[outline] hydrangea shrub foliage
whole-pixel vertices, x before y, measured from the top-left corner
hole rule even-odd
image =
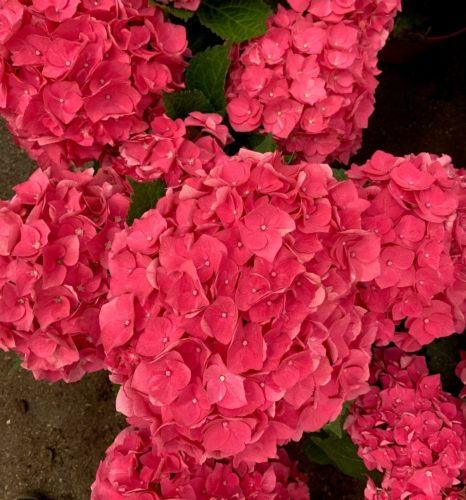
[[[89,372],[105,369],[118,390],[115,408],[126,416],[128,427],[114,440],[98,470],[90,498],[97,500],[209,499],[214,498],[306,500],[313,488],[283,447],[300,440],[301,456],[340,468],[345,473],[367,482],[366,499],[460,499],[464,493],[466,462],[465,350],[461,351],[466,313],[466,175],[445,155],[421,154],[396,157],[379,150],[363,165],[350,165],[374,107],[378,54],[391,31],[400,0],[159,0],[148,4],[143,0],[0,0],[0,111],[16,141],[38,162],[38,169],[0,205],[0,349],[15,351],[37,379],[76,381]],[[345,169],[331,169],[334,159],[345,165]]]

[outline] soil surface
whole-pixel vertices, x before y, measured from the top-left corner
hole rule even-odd
[[[104,373],[90,375],[80,382],[71,385],[36,382],[30,373],[16,367],[14,355],[10,353],[0,354],[0,500],[14,500],[18,494],[28,490],[40,492],[50,500],[85,500],[89,498],[89,486],[93,481],[96,468],[107,447],[124,424],[123,419],[115,414],[113,389]],[[466,53],[461,45],[465,37],[434,46],[410,64],[395,66],[382,65],[381,83],[377,92],[377,107],[364,138],[363,148],[355,160],[362,163],[378,148],[398,155],[425,151],[450,154],[457,166],[466,166],[466,95],[462,92],[466,87]],[[312,499],[354,500],[363,498],[362,485],[330,468],[303,463],[303,467],[309,474]],[[10,197],[12,185],[24,180],[35,166],[12,142],[6,131],[3,127],[0,131],[0,198]]]

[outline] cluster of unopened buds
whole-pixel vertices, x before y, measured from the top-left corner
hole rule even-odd
[[[456,500],[462,498],[461,485],[465,481],[466,447],[466,420],[461,401],[442,390],[440,375],[429,375],[425,358],[421,356],[408,355],[397,348],[376,349],[372,366],[371,387],[369,392],[357,399],[345,424],[353,440],[359,446],[359,454],[370,471],[376,469],[384,473],[381,488],[376,487],[373,481],[369,480],[366,492],[366,499],[382,500],[410,498],[436,500]]]
[[[137,0],[68,0],[59,5],[52,0],[36,1],[9,0],[0,7],[2,23],[0,34],[0,110],[17,142],[45,168],[49,166],[68,167],[71,162],[80,165],[88,161],[100,159],[102,153],[128,139],[132,135],[146,131],[153,116],[160,114],[162,90],[169,92],[183,87],[182,77],[186,65],[185,58],[188,54],[185,28],[165,20],[162,11]]]
[[[177,451],[168,452],[155,446],[148,431],[135,428],[128,428],[121,432],[107,452],[105,460],[100,464],[95,482],[92,486],[91,500],[119,500],[125,498],[132,498],[140,500],[179,499],[187,500],[236,499],[256,498],[266,500],[309,500],[309,493],[303,477],[289,460],[283,449],[279,451],[278,458],[270,462],[256,465],[252,469],[243,464],[233,467],[230,461],[216,461],[209,459],[201,464]]]
[[[377,328],[377,343],[384,346],[393,341],[406,352],[415,351],[438,338],[448,336],[455,332],[462,332],[466,326],[466,178],[463,171],[454,168],[449,157],[445,155],[440,157],[426,153],[397,157],[379,151],[361,167],[353,166],[349,173],[350,177],[359,182],[361,195],[370,201],[370,207],[363,213],[363,228],[375,232],[381,239],[380,273],[373,281],[360,285],[360,296],[362,304],[373,313]]]
[[[109,285],[108,266],[107,261],[113,235],[124,227],[129,203],[129,185],[110,169],[103,168],[94,175],[92,168],[81,172],[62,171],[59,178],[39,169],[25,182],[15,187],[16,194],[10,202],[0,204],[0,348],[13,350],[20,354],[25,368],[31,370],[37,379],[76,381],[86,373],[102,369],[104,362],[98,319],[101,306],[105,303]]]
[[[230,122],[234,129],[241,132],[258,130],[271,133],[285,151],[307,160],[318,162],[334,159],[347,163],[350,157],[360,146],[362,129],[366,127],[374,106],[374,94],[377,84],[377,56],[393,26],[394,17],[401,6],[400,0],[378,0],[312,1],[290,0],[291,10],[279,5],[278,10],[269,20],[266,34],[235,49],[227,88],[228,110]]]

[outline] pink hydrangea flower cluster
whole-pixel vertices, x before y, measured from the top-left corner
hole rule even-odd
[[[447,498],[454,499],[459,498],[452,488],[464,481],[466,466],[466,422],[464,414],[464,403],[442,390],[440,375],[429,375],[425,357],[406,354],[398,348],[390,348],[383,350],[376,350],[372,370],[370,392],[362,396],[352,405],[350,414],[345,425],[353,441],[359,446],[359,454],[370,471],[376,469],[384,473],[381,489],[377,488],[373,482],[369,480],[366,499],[392,499],[441,500]]]
[[[185,119],[171,119],[165,115],[161,115],[154,118],[151,123],[151,130],[145,133],[137,134],[128,140],[121,143],[118,154],[109,154],[104,157],[103,164],[110,166],[123,175],[127,175],[139,181],[146,181],[162,178],[168,186],[180,185],[187,176],[194,175],[202,176],[213,167],[217,158],[225,156],[224,147],[232,141],[227,126],[222,124],[222,117],[218,114],[193,112]]]
[[[70,162],[79,165],[91,160],[98,160],[103,152],[128,139],[131,135],[145,131],[154,114],[160,114],[162,91],[170,91],[182,87],[182,76],[186,64],[183,56],[188,53],[185,27],[165,21],[161,10],[147,7],[146,0],[64,0],[60,4],[51,0],[1,0],[0,5],[0,109],[18,143],[45,168],[51,165],[68,167]]]
[[[360,146],[362,129],[366,127],[374,106],[374,94],[377,84],[377,54],[384,44],[393,25],[393,19],[401,4],[400,0],[289,0],[292,9],[286,9],[279,4],[277,13],[269,19],[266,34],[236,49],[227,90],[229,120],[234,129],[241,132],[259,130],[272,134],[284,150],[314,163],[334,159],[347,163],[350,157]]]
[[[100,314],[102,339],[113,381],[122,384],[116,405],[132,425],[151,426],[155,441],[165,450],[184,450],[199,461],[212,457],[257,463],[275,456],[277,446],[300,438],[304,431],[315,431],[338,416],[344,402],[366,392],[374,330],[363,326],[365,309],[355,306],[355,289],[358,282],[372,280],[379,272],[380,237],[361,228],[361,214],[370,204],[359,197],[353,181],[336,182],[328,165],[311,164],[287,165],[278,154],[262,154],[244,150],[236,158],[221,157],[207,174],[189,177],[180,188],[168,190],[156,207],[114,238],[109,266],[111,277],[109,297]]]
[[[382,244],[380,261],[381,271],[374,281],[360,285],[360,296],[363,306],[373,313],[373,318],[377,325],[377,340],[381,346],[393,341],[406,352],[415,351],[438,338],[448,336],[455,332],[462,333],[466,325],[466,177],[453,167],[450,156],[439,157],[425,153],[403,157],[397,157],[378,151],[370,160],[360,167],[353,166],[348,175],[360,183],[362,196],[367,196],[371,206],[363,213],[363,228],[379,234]]]
[[[28,180],[15,188],[16,194],[11,201],[0,206],[0,349],[14,349],[23,360],[23,367],[32,371],[37,379],[76,381],[86,373],[102,369],[104,356],[101,344],[98,318],[101,306],[105,303],[109,284],[107,259],[113,235],[124,227],[129,203],[129,186],[111,169],[101,169],[94,175],[92,169],[80,172],[62,171],[60,178],[38,168]]]
[[[280,450],[278,459],[249,468],[244,464],[234,468],[229,461],[216,462],[210,459],[200,464],[182,452],[167,452],[155,446],[148,430],[129,427],[121,432],[107,451],[105,460],[101,462],[98,470],[96,480],[92,486],[91,500],[120,500],[128,498],[142,500],[177,499],[189,500],[236,499],[257,498],[263,500],[309,500],[308,489],[304,482],[304,478],[290,461],[284,450]]]

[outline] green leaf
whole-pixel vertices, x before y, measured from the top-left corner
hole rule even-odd
[[[271,10],[269,6],[261,0],[203,0],[200,8],[198,11],[198,15],[200,22],[222,38],[237,43],[252,39],[265,33],[266,31],[266,20],[271,15]]]
[[[148,182],[137,182],[129,178],[128,179],[133,189],[133,193],[131,196],[131,201],[127,219],[128,225],[132,225],[135,219],[139,218],[148,210],[155,208],[157,202],[165,193],[165,186],[163,182],[159,180]]]
[[[272,134],[263,135],[259,134],[253,134],[248,138],[248,143],[251,149],[255,151],[263,153],[270,152],[274,152],[277,148],[277,144],[273,138]]]
[[[215,111],[221,114],[225,113],[226,102],[225,95],[225,86],[227,74],[231,62],[229,56],[230,48],[229,44],[224,46],[215,46],[197,54],[192,58],[189,66],[186,72],[186,85],[189,90],[194,90],[201,91],[214,107]]]
[[[442,385],[445,391],[457,394],[461,385],[459,380],[455,374],[455,369],[460,359],[459,352],[465,348],[461,344],[464,340],[464,334],[460,335],[456,334],[445,338],[438,339],[425,347],[429,368],[431,373],[436,373],[440,374],[442,381]]]
[[[306,439],[303,446],[306,455],[311,461],[320,465],[336,465],[330,459],[325,452],[310,439]]]
[[[198,90],[186,90],[181,92],[171,93],[164,93],[163,98],[166,114],[173,119],[180,118],[185,118],[190,112],[197,111],[206,113],[214,111],[214,107],[212,104],[202,91]]]
[[[333,168],[333,176],[339,181],[347,180],[348,178],[345,170],[341,168]]]
[[[335,436],[330,436],[326,438],[311,436],[312,442],[321,449],[333,464],[345,474],[360,480],[366,478],[369,474],[362,460],[357,453],[357,447],[351,440],[347,433],[343,433],[342,438],[339,438]]]
[[[186,21],[191,18],[194,14],[194,13],[195,12],[182,9],[178,9],[167,5],[161,4],[155,1],[153,1],[149,0],[149,5],[154,6],[160,9],[165,12],[185,21]]]

